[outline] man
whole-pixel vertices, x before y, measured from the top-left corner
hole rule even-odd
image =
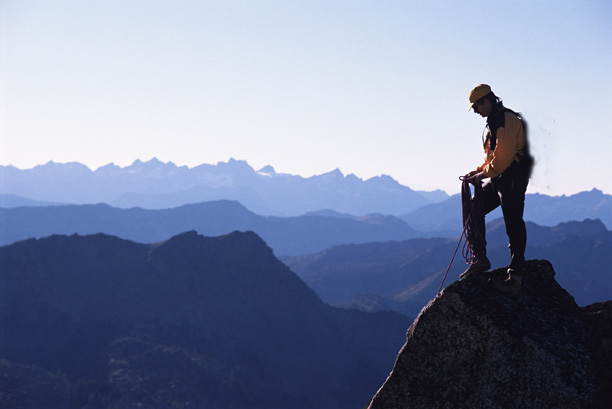
[[[479,200],[483,207],[482,220],[476,220],[473,225],[482,239],[472,249],[473,256],[471,265],[461,276],[476,272],[486,271],[492,266],[486,255],[486,249],[484,216],[501,205],[511,255],[510,263],[507,270],[508,278],[502,282],[493,281],[493,284],[500,290],[507,293],[515,294],[520,291],[525,258],[526,230],[523,218],[525,195],[533,161],[530,154],[526,137],[525,126],[519,114],[504,107],[502,101],[492,91],[489,85],[479,83],[469,94],[470,109],[487,119],[486,131],[483,136],[483,144],[485,155],[485,162],[465,177],[475,185],[480,185],[483,179],[490,179],[479,189],[475,189],[475,200]]]

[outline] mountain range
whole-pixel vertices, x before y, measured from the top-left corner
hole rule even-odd
[[[459,195],[449,196],[443,192],[415,192],[386,176],[364,180],[336,171],[309,178],[276,173],[270,166],[256,172],[243,160],[188,168],[153,160],[123,168],[110,164],[93,172],[81,164],[47,164],[28,170],[0,166],[0,333],[0,407],[92,409],[123,407],[165,408],[212,407],[223,409],[362,407],[385,378],[408,323],[435,297],[462,228]],[[612,276],[608,256],[612,251],[612,197],[595,190],[570,196],[527,195],[528,259],[549,259],[555,266],[558,280],[581,305],[611,298]],[[507,239],[499,210],[487,217],[488,255],[495,267],[505,266],[508,258]],[[445,283],[451,288],[465,265],[458,254]]]
[[[596,189],[567,196],[551,196],[540,194],[526,194],[524,219],[545,226],[554,226],[560,223],[571,221],[581,221],[585,219],[599,219],[606,225],[608,229],[612,229],[612,197]],[[444,201],[424,206],[416,210],[406,214],[397,215],[397,217],[405,221],[416,230],[436,236],[453,237],[462,229],[461,202],[460,194],[456,194]],[[490,220],[502,217],[501,210],[500,207],[486,217]]]
[[[187,204],[218,200],[237,200],[256,213],[264,215],[293,216],[328,208],[341,212],[359,215],[371,213],[400,214],[412,211],[423,205],[447,199],[448,195],[442,191],[416,192],[385,175],[363,180],[352,174],[344,176],[339,169],[309,178],[276,172],[270,165],[256,171],[246,162],[232,159],[213,165],[204,164],[191,168],[153,159],[146,162],[138,160],[126,168],[109,164],[93,171],[79,163],[60,164],[52,162],[29,169],[23,170],[10,166],[0,166],[0,194],[13,195],[1,198],[0,204],[4,207],[14,202],[14,197],[18,196],[35,201],[54,202],[65,204],[87,204],[106,203],[120,208],[140,207],[150,209],[172,208]]]
[[[335,246],[315,254],[281,258],[284,262],[310,286],[326,303],[370,311],[393,310],[415,317],[424,305],[435,296],[457,244],[457,239],[434,238]],[[609,262],[609,256],[612,252],[612,235],[599,220],[586,220],[581,222],[566,222],[553,227],[539,226],[531,222],[527,223],[528,238],[526,256],[530,259],[547,259],[555,265],[559,283],[571,293],[580,306],[609,299],[612,292],[612,268]],[[494,266],[500,267],[509,263],[509,254],[503,218],[487,224],[487,254]],[[463,258],[458,253],[449,272],[446,284],[456,281],[459,275],[466,267]]]
[[[32,239],[0,248],[0,408],[204,408],[347,408],[363,407],[389,373],[396,350],[401,346],[409,319],[397,313],[369,313],[326,306],[294,273],[279,261],[261,239],[253,233],[235,233],[211,239],[189,231],[157,244],[141,244],[101,234],[85,236],[74,235]]]
[[[276,172],[270,165],[256,171],[246,162],[232,159],[213,165],[204,164],[191,168],[153,159],[147,162],[137,161],[125,168],[110,164],[93,171],[79,163],[60,164],[52,162],[29,169],[23,170],[10,166],[0,166],[0,207],[9,208],[25,206],[39,206],[104,203],[120,208],[169,209],[188,204],[222,200],[237,201],[258,215],[290,217],[311,214],[342,218],[358,218],[368,214],[394,215],[425,237],[455,237],[461,230],[461,200],[458,194],[451,196],[440,190],[429,192],[415,191],[384,175],[363,181],[354,175],[345,175],[338,169],[328,173],[307,178]],[[599,219],[612,230],[612,196],[594,189],[569,196],[551,196],[540,194],[527,194],[525,219],[541,225],[550,226],[573,220]],[[499,209],[489,216],[489,221],[502,216]]]
[[[0,245],[10,244],[20,240],[43,237],[55,234],[87,234],[104,233],[143,243],[158,242],[185,231],[195,230],[204,235],[216,236],[236,231],[254,231],[264,239],[277,255],[284,256],[317,252],[334,245],[349,243],[364,243],[374,241],[403,240],[421,235],[401,220],[392,216],[368,215],[359,218],[351,217],[330,217],[315,214],[292,217],[259,216],[235,201],[217,201],[183,206],[174,209],[148,210],[140,208],[118,209],[105,204],[89,205],[70,205],[0,208]]]
[[[207,236],[217,236],[237,231],[252,231],[259,235],[287,265],[303,279],[328,304],[367,310],[393,310],[414,317],[434,294],[456,246],[457,238],[427,238],[394,216],[370,215],[359,218],[327,211],[296,217],[259,216],[233,201],[218,201],[184,206],[173,209],[155,210],[114,208],[104,204],[0,208],[0,246],[31,238],[39,238],[57,234],[90,234],[103,233],[142,243],[155,243],[190,229]],[[559,280],[575,297],[580,305],[607,299],[612,291],[612,274],[606,256],[612,252],[611,234],[600,220],[568,221],[552,227],[528,223],[527,258],[545,258],[557,265]],[[507,241],[502,218],[488,222],[487,233],[489,257],[496,266],[506,265],[508,256]],[[464,260],[458,255],[449,273],[451,281],[465,268]]]
[[[208,236],[217,236],[237,231],[255,231],[287,265],[305,281],[326,303],[370,311],[377,310],[394,310],[414,317],[435,293],[457,242],[457,238],[424,238],[403,221],[392,216],[370,215],[362,218],[331,216],[326,212],[289,218],[256,215],[237,202],[219,201],[162,210],[120,209],[101,204],[36,207],[0,208],[0,244],[4,245],[31,238],[38,238],[59,234],[90,234],[103,233],[142,243],[155,243],[184,231],[193,230]],[[582,305],[607,299],[612,292],[612,273],[606,256],[612,252],[611,235],[601,221],[588,219],[580,222],[565,222],[553,227],[543,226],[528,222],[527,258],[545,258],[557,265],[559,280]],[[502,218],[488,222],[487,233],[489,257],[496,266],[506,265],[508,256],[507,241]],[[449,273],[450,280],[455,279],[466,266],[458,255]]]

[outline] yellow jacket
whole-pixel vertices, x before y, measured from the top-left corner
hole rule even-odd
[[[488,128],[484,145],[485,161],[477,170],[483,172],[484,177],[494,178],[502,174],[514,161],[518,162],[525,153],[526,139],[521,119],[512,111],[502,107],[494,114],[488,117],[487,122]]]

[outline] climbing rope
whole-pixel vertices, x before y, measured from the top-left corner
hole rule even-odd
[[[480,200],[481,196],[479,191],[483,189],[479,182],[474,185],[475,193],[473,197],[470,186],[472,178],[466,175],[458,177],[462,182],[461,194],[462,202],[463,230],[451,259],[438,290],[436,294],[437,297],[440,293],[460,245],[465,236],[465,240],[462,251],[462,255],[467,265],[475,261],[476,253],[475,248],[484,248],[484,237],[481,237],[480,231],[484,231],[476,223],[482,223],[483,204]]]
[[[456,247],[445,273],[439,288],[436,294],[437,297],[440,293],[447,276],[451,266],[453,262],[460,244],[466,232],[467,222],[464,225],[463,230]],[[466,242],[467,244],[467,239]]]
[[[482,186],[479,182],[474,184],[474,193],[473,197],[470,186],[471,178],[464,176],[459,178],[462,182],[462,210],[466,241],[465,241],[462,253],[466,264],[477,262],[476,258],[480,252],[477,250],[483,250],[486,246],[484,234],[484,204],[482,192]]]

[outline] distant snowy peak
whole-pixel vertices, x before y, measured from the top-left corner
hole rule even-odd
[[[135,160],[128,168],[153,168],[169,166],[176,166],[171,162],[166,163],[162,162],[155,157],[147,161],[142,161],[139,159]]]
[[[315,179],[332,180],[336,179],[334,180],[344,179],[344,175],[339,168],[338,168],[326,173],[318,175],[315,175],[308,179]]]
[[[228,162],[218,162],[216,166],[223,169],[223,168],[235,170],[250,171],[254,172],[254,169],[249,165],[247,161],[243,160],[237,160],[233,158],[229,158]]]
[[[164,163],[155,157],[147,161],[136,160],[128,166],[123,167],[110,163],[92,172],[87,166],[77,163],[61,164],[50,162],[30,170],[0,167],[0,176],[5,182],[0,188],[0,193],[17,195],[39,201],[71,203],[110,203],[120,207],[165,208],[220,199],[238,200],[250,209],[264,215],[297,215],[322,209],[332,209],[340,213],[360,215],[371,213],[394,214],[405,214],[433,201],[403,185],[388,175],[377,176],[365,181],[353,174],[346,175],[338,168],[326,173],[309,177],[276,172],[272,166],[268,165],[256,171],[245,161],[231,158],[226,162],[219,162],[215,165],[203,164],[194,167],[178,166],[172,162]]]
[[[390,176],[384,174],[379,176],[373,177],[365,181],[366,183],[371,184],[375,184],[387,188],[399,188],[410,189],[407,187],[402,185],[397,181]]]
[[[30,170],[34,172],[62,174],[75,173],[91,173],[92,171],[87,166],[77,162],[59,163],[50,161],[43,165],[38,165]]]
[[[61,168],[65,169],[68,168],[72,169],[83,168],[87,168],[87,166],[82,164],[78,162],[73,162],[61,163],[50,160],[46,163],[42,165],[38,165],[34,167],[37,168],[43,167],[48,168]]]
[[[120,166],[116,165],[112,162],[98,168],[93,172],[96,173],[112,173],[116,172],[121,171],[122,168]]]
[[[265,176],[275,176],[276,174],[276,172],[274,168],[270,165],[267,165],[256,172],[259,174]]]
[[[124,168],[127,172],[132,173],[144,173],[148,174],[161,176],[170,173],[174,173],[178,167],[171,161],[166,163],[162,162],[155,157],[150,160],[145,162],[138,160],[134,161],[130,166]],[[187,169],[187,167],[183,165],[182,169]]]

